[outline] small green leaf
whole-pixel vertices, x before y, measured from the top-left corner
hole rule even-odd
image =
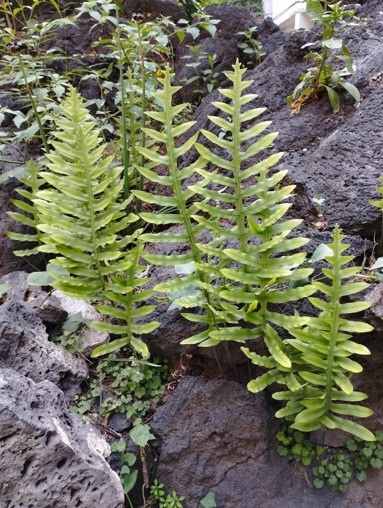
[[[139,446],[144,447],[148,444],[149,441],[155,439],[155,436],[150,432],[150,428],[149,425],[145,424],[141,424],[134,426],[132,430],[128,433],[133,442]]]
[[[208,492],[200,502],[203,508],[216,508],[217,506],[215,499],[215,495],[214,492]]]

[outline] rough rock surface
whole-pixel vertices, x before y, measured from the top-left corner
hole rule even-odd
[[[55,384],[70,398],[78,391],[80,383],[87,377],[87,366],[83,360],[72,355],[65,349],[49,342],[45,328],[39,318],[19,303],[10,301],[0,306],[0,366],[11,368],[37,382],[48,380]]]
[[[217,30],[215,36],[211,37],[207,31],[200,28],[200,35],[194,41],[189,34],[185,39],[184,44],[177,46],[175,65],[176,83],[183,86],[177,96],[181,102],[190,102],[199,99],[206,91],[206,84],[203,79],[187,84],[185,83],[196,75],[202,76],[205,71],[209,71],[210,67],[207,58],[207,54],[215,59],[212,70],[215,75],[215,80],[221,81],[225,78],[223,72],[230,71],[237,58],[241,58],[241,51],[238,44],[243,40],[243,36],[238,35],[238,31],[245,31],[254,25],[254,20],[246,9],[227,4],[208,6],[204,12],[219,22],[216,26]],[[199,66],[188,66],[189,63],[194,65],[198,60]],[[198,18],[195,23],[198,27]]]
[[[246,73],[245,77],[255,81],[246,92],[258,94],[257,98],[248,107],[265,107],[266,111],[260,119],[274,121],[269,130],[280,132],[274,144],[274,151],[285,151],[279,166],[289,170],[288,181],[298,185],[299,194],[302,198],[300,203],[307,206],[294,209],[296,216],[311,217],[311,199],[319,194],[326,200],[322,208],[330,230],[337,222],[349,234],[355,234],[371,238],[380,230],[380,210],[369,205],[369,200],[380,198],[375,188],[379,183],[383,153],[381,129],[383,81],[382,76],[383,54],[382,50],[383,14],[376,2],[370,0],[357,10],[359,15],[368,17],[367,26],[344,32],[344,39],[354,58],[357,70],[350,80],[361,91],[361,100],[356,104],[350,95],[341,91],[341,112],[333,114],[327,96],[304,106],[299,115],[292,116],[286,104],[286,97],[291,94],[308,65],[304,57],[307,50],[300,50],[303,43],[308,42],[306,34],[292,34],[281,36],[280,31],[259,32],[259,38],[268,43],[269,51],[261,64]],[[207,119],[207,115],[218,113],[211,103],[222,98],[215,90],[203,102],[194,116],[197,121],[195,129],[217,130]],[[261,156],[265,157],[269,153],[263,152]]]
[[[160,442],[160,455],[156,477],[170,490],[174,489],[180,495],[185,496],[185,508],[199,508],[201,499],[209,492],[214,492],[218,507],[255,508],[306,508],[310,506],[325,508],[373,508],[383,505],[383,494],[378,487],[383,479],[383,471],[373,471],[366,482],[361,484],[356,481],[350,485],[348,493],[344,495],[336,494],[328,489],[318,490],[313,488],[303,468],[297,464],[289,466],[286,461],[277,454],[274,435],[279,427],[272,409],[264,394],[252,395],[242,386],[234,382],[221,380],[207,381],[198,378],[184,377],[173,395],[156,413],[151,423],[152,428]]]
[[[95,430],[67,411],[61,390],[48,381],[36,383],[10,369],[0,369],[0,508],[14,508],[31,507],[50,508],[54,507],[66,508],[83,507],[122,508],[124,497],[121,485],[116,474],[110,469],[104,459],[109,453],[108,445]]]

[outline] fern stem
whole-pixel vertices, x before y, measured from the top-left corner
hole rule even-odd
[[[336,226],[334,233],[334,240],[333,244],[334,254],[334,260],[333,269],[334,277],[332,286],[331,305],[332,309],[330,334],[331,340],[327,362],[327,364],[325,398],[325,415],[328,415],[330,408],[330,404],[332,400],[331,393],[334,382],[333,376],[334,370],[334,353],[337,339],[339,334],[340,318],[340,304],[341,274],[342,265],[341,262],[341,252],[339,252],[340,245],[339,232],[339,228]]]
[[[245,220],[246,220],[243,203],[240,175],[241,169],[241,144],[240,140],[241,124],[241,107],[240,102],[242,91],[241,87],[242,73],[235,73],[236,79],[233,83],[233,89],[234,93],[233,102],[233,129],[232,133],[233,137],[232,144],[232,152],[235,187],[235,203],[238,229],[239,233],[239,244],[240,252],[247,253],[248,249],[247,244],[246,225]],[[248,264],[242,264],[242,271],[247,274],[249,270]],[[249,291],[249,286],[245,284],[244,289],[245,293]]]
[[[91,226],[91,234],[93,250],[95,257],[96,266],[100,281],[103,289],[105,289],[106,281],[101,271],[101,263],[99,257],[99,248],[97,245],[96,220],[96,213],[94,205],[94,192],[92,184],[91,174],[90,169],[91,164],[88,158],[88,152],[87,147],[85,142],[86,136],[81,133],[81,126],[78,126],[79,136],[78,135],[79,140],[80,148],[83,158],[84,170],[86,174],[86,184],[87,194],[89,197],[89,218]],[[74,106],[77,107],[77,102]]]
[[[178,208],[181,215],[184,219],[184,224],[188,238],[192,256],[195,263],[198,264],[202,261],[197,247],[192,225],[186,202],[183,196],[182,183],[176,176],[178,172],[177,159],[175,151],[173,131],[172,100],[172,94],[166,88],[170,86],[170,79],[165,82],[165,91],[166,103],[164,103],[165,121],[165,128],[167,136],[167,140],[166,144],[169,158],[169,171],[173,181],[172,188],[178,204]],[[204,288],[202,291],[205,297],[207,304],[205,307],[209,320],[209,330],[218,329],[218,323],[214,314],[209,307],[211,304],[210,295]],[[197,269],[196,271],[201,282],[206,282],[204,273]]]
[[[117,27],[116,31],[117,43],[119,57],[118,61],[119,75],[121,99],[121,128],[122,156],[124,172],[123,170],[124,183],[123,192],[124,200],[128,199],[130,194],[129,175],[129,168],[130,152],[128,148],[127,133],[126,115],[125,92],[125,87],[123,63],[123,51],[121,41],[121,34],[118,10],[116,8],[116,19]],[[129,213],[129,204],[127,207],[127,213]]]
[[[19,53],[18,57],[23,76],[25,84],[25,88],[33,110],[36,121],[38,125],[41,137],[44,147],[46,153],[50,152],[47,140],[43,126],[40,117],[35,100],[28,82],[27,76],[22,58]]]
[[[145,148],[145,142],[146,136],[144,131],[146,124],[146,117],[144,113],[146,109],[146,83],[145,62],[143,49],[142,42],[141,25],[137,22],[138,44],[141,62],[141,85],[142,89],[141,102],[141,146]],[[143,189],[143,177],[142,173],[139,173],[139,178],[138,189],[141,190]],[[137,197],[137,204],[136,208],[138,213],[140,213],[142,208],[142,201]],[[141,166],[144,166],[145,161],[145,157],[141,153]]]

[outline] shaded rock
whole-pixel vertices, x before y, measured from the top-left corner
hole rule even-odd
[[[166,404],[157,411],[151,423],[152,429],[160,441],[160,455],[156,477],[170,490],[174,489],[180,495],[185,496],[185,508],[197,508],[201,499],[209,492],[214,492],[217,506],[243,508],[289,506],[309,506],[313,501],[321,499],[320,506],[328,506],[324,501],[332,498],[330,493],[318,493],[303,483],[298,481],[285,461],[277,455],[273,436],[277,429],[277,423],[267,406],[264,394],[252,395],[242,386],[234,382],[219,380],[205,382],[200,378],[185,377],[181,381],[174,394]],[[303,491],[306,505],[299,501]]]
[[[51,295],[38,286],[32,286],[28,284],[27,279],[29,274],[22,271],[16,271],[3,276],[0,280],[0,284],[6,284],[9,288],[6,294],[6,301],[10,301],[18,303],[26,307],[30,312],[35,313],[38,318],[47,326],[53,326],[60,325],[64,322],[68,315],[67,311],[61,307],[59,299]]]
[[[246,31],[255,24],[247,9],[227,4],[207,6],[205,13],[219,21],[216,34],[212,37],[200,27],[200,36],[194,40],[189,34],[177,49],[175,64],[176,83],[184,86],[176,95],[181,102],[190,102],[200,99],[207,91],[207,85],[216,81],[215,86],[225,78],[224,72],[231,71],[231,67],[242,54],[238,45],[245,37],[238,35],[238,31]],[[213,66],[209,65],[208,56],[214,57]],[[209,74],[204,77],[204,73],[211,70],[214,75]],[[187,82],[197,76],[197,80],[189,84]],[[198,27],[198,19],[194,22]],[[199,66],[194,66],[197,62]]]
[[[9,369],[0,369],[0,470],[2,481],[0,487],[0,507],[17,508],[24,506],[47,508],[55,506],[63,508],[84,507],[123,508],[124,494],[117,475],[110,469],[104,458],[110,453],[107,444],[95,429],[85,424],[75,416],[67,411],[61,391],[48,380],[37,384]]]
[[[0,306],[0,366],[11,368],[37,382],[48,380],[57,385],[65,394],[69,398],[79,391],[79,385],[88,375],[87,367],[85,361],[72,355],[62,347],[49,342],[45,327],[37,316],[20,303],[10,301]]]
[[[174,490],[185,497],[184,508],[199,508],[201,499],[209,492],[214,492],[218,507],[255,508],[306,508],[310,506],[328,508],[347,508],[354,506],[360,508],[372,508],[383,505],[383,494],[378,487],[383,479],[383,471],[372,470],[364,484],[353,480],[346,495],[340,495],[326,488],[319,491],[312,486],[310,477],[301,465],[288,462],[277,454],[274,436],[278,429],[278,421],[272,417],[272,410],[267,404],[264,394],[253,395],[240,385],[234,382],[219,380],[205,382],[199,378],[184,377],[173,395],[156,413],[151,423],[152,429],[157,436],[160,444],[157,479],[164,483],[169,491]]]
[[[323,97],[304,106],[299,115],[292,116],[285,100],[292,92],[309,65],[304,58],[306,51],[300,48],[308,39],[307,34],[280,35],[278,31],[260,32],[259,36],[273,51],[269,53],[260,65],[246,73],[245,78],[255,80],[246,92],[259,95],[248,107],[267,107],[261,121],[273,120],[268,132],[277,130],[280,134],[274,143],[273,150],[286,152],[278,166],[289,170],[288,181],[297,185],[300,199],[298,208],[293,207],[291,211],[296,217],[305,217],[307,226],[312,220],[311,199],[319,195],[326,199],[322,209],[330,230],[338,222],[346,233],[371,238],[380,231],[381,212],[368,204],[370,199],[379,199],[379,194],[375,189],[379,182],[383,152],[383,143],[381,133],[382,101],[382,59],[383,13],[372,1],[364,3],[360,14],[369,15],[368,24],[364,27],[343,32],[345,41],[354,57],[357,70],[350,80],[361,92],[361,100],[357,105],[351,96],[340,89],[341,111],[337,115],[333,113],[327,97]],[[196,124],[193,130],[201,128],[217,133],[218,129],[206,117],[218,113],[212,102],[226,99],[215,90],[202,103],[195,113]],[[249,165],[270,154],[272,150],[268,150],[248,161]],[[209,146],[209,142],[201,137],[203,145]],[[219,149],[216,154],[222,155]]]
[[[128,431],[132,428],[133,423],[131,419],[126,417],[125,414],[121,413],[113,413],[108,420],[108,427],[115,431],[116,432],[120,433]]]

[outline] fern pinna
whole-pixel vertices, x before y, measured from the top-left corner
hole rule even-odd
[[[39,249],[57,255],[51,262],[63,270],[62,274],[55,273],[53,286],[72,297],[96,301],[104,299],[111,301],[114,307],[100,306],[100,311],[124,321],[126,325],[101,324],[97,326],[113,333],[123,334],[124,338],[97,349],[95,356],[117,349],[128,343],[145,356],[149,354],[146,345],[139,339],[134,340],[131,318],[135,314],[131,309],[132,295],[143,282],[135,277],[140,270],[139,261],[140,245],[133,245],[140,231],[127,236],[121,234],[138,218],[134,214],[126,214],[127,201],[121,200],[123,186],[122,167],[113,166],[113,156],[104,157],[105,147],[96,123],[83,105],[82,97],[72,88],[62,104],[62,115],[56,122],[57,129],[53,133],[52,150],[46,156],[49,161],[46,171],[40,172],[40,177],[48,184],[48,188],[37,192],[33,202],[39,213],[39,230],[43,232],[44,245]],[[146,328],[153,329],[159,323],[153,323],[142,328],[138,324],[135,333],[145,333]],[[146,309],[149,314],[151,307],[145,307],[140,313]],[[121,308],[114,308],[116,303]]]
[[[297,362],[293,367],[302,381],[303,386],[300,390],[275,393],[273,397],[278,400],[287,401],[286,406],[276,413],[276,417],[284,417],[293,421],[291,427],[306,432],[325,427],[332,429],[340,429],[368,441],[375,441],[375,436],[363,426],[344,417],[350,416],[358,418],[367,417],[373,413],[369,408],[352,404],[366,399],[367,395],[353,390],[351,379],[352,374],[362,372],[362,366],[350,357],[356,354],[367,355],[371,353],[365,346],[352,341],[350,333],[365,333],[373,330],[372,326],[362,322],[348,320],[346,316],[363,311],[371,305],[367,302],[357,301],[342,303],[342,299],[365,289],[369,285],[361,282],[347,282],[358,274],[360,267],[348,266],[354,257],[342,255],[349,246],[342,243],[344,237],[337,225],[333,235],[333,241],[329,246],[333,254],[325,257],[331,267],[322,269],[324,276],[330,280],[329,284],[317,281],[313,282],[313,286],[323,295],[323,299],[311,297],[310,301],[320,312],[319,316],[311,318],[307,326],[290,329],[292,337],[286,341],[298,353]]]

